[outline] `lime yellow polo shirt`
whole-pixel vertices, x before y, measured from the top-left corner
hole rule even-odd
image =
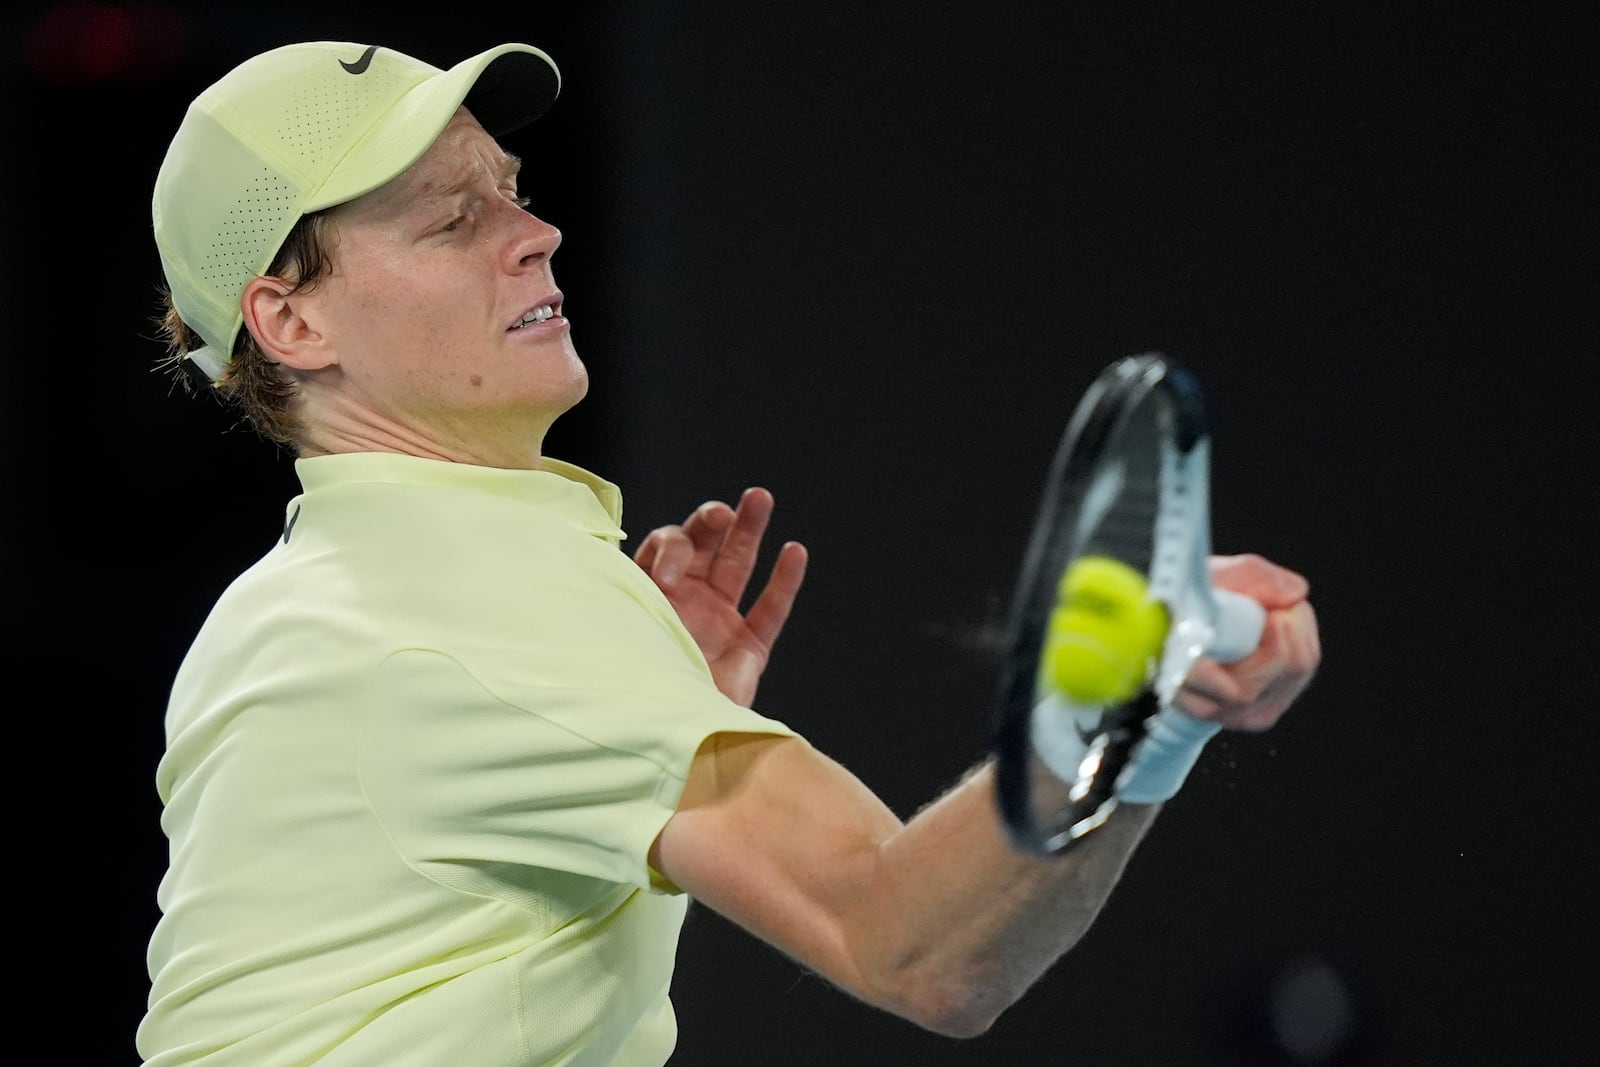
[[[728,701],[715,687],[705,660],[660,590],[623,551],[617,487],[572,466],[548,460],[538,472],[493,469],[390,454],[357,453],[298,460],[302,493],[288,503],[283,537],[221,595],[176,674],[167,715],[167,748],[156,773],[171,861],[157,893],[162,914],[149,944],[150,1001],[136,1040],[148,1067],[318,1064],[322,1067],[660,1067],[677,1039],[668,990],[687,898],[648,869],[647,850],[677,804],[694,751],[715,731],[791,734],[786,726]]]

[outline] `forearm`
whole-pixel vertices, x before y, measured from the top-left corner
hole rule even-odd
[[[862,972],[887,988],[906,1013],[943,1032],[964,1035],[982,1032],[1081,938],[1098,915],[1160,806],[1120,806],[1106,823],[1076,847],[1057,857],[1024,855],[1011,844],[999,819],[992,766],[985,765],[883,842],[876,853],[875,887],[852,916]]]
[[[1082,936],[1099,912],[1157,808],[1122,806],[1087,840],[1059,857],[1035,857],[1014,848],[1001,822],[991,769],[983,767],[904,823],[851,773],[798,738],[716,735],[701,748],[675,815],[652,847],[651,863],[665,878],[863,1000],[938,1032],[963,1037],[981,1032]]]

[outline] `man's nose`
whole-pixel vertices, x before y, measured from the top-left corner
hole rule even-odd
[[[562,239],[561,233],[556,227],[529,213],[520,211],[521,216],[518,233],[509,250],[512,269],[525,268],[548,260],[559,246]]]

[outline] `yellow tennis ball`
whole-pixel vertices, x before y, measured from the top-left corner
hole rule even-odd
[[[1058,585],[1058,598],[1049,620],[1042,658],[1044,681],[1079,703],[1097,705],[1124,703],[1137,695],[1148,679],[1170,624],[1165,605],[1148,597],[1148,584],[1142,573],[1114,558],[1090,555],[1076,560],[1063,574]]]

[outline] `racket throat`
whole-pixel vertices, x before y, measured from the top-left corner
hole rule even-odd
[[[1152,693],[1145,692],[1132,702],[1121,706],[1097,707],[1076,704],[1057,692],[1048,694],[1034,707],[1030,732],[1037,775],[1047,775],[1061,785],[1062,789],[1038,789],[1035,794],[1041,803],[1056,809],[1037,812],[1037,825],[1054,828],[1047,839],[1031,845],[1046,852],[1058,852],[1102,826],[1117,806],[1116,784],[1131,761],[1134,749],[1146,734],[1146,722],[1157,710]]]

